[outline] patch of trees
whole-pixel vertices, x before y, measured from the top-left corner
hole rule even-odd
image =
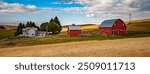
[[[29,20],[26,24],[22,23],[19,23],[18,28],[17,26],[17,31],[15,32],[15,36],[22,34],[23,27],[24,28],[29,27],[33,27],[37,28],[37,29],[42,31],[46,31],[52,34],[59,34],[61,32],[62,28],[61,24],[57,16],[53,19],[53,18],[48,22],[43,23],[40,25],[40,29],[38,26],[36,26],[34,22],[30,21]]]
[[[5,27],[4,26],[0,26],[0,29],[3,29],[4,31]]]
[[[31,21],[29,21],[25,24],[23,23],[19,23],[18,28],[17,26],[17,31],[13,34],[15,34],[15,36],[22,34],[22,32],[23,28],[30,27],[34,27],[39,29],[39,27],[35,25],[35,23]]]
[[[59,34],[61,32],[62,28],[61,24],[57,16],[53,19],[53,18],[48,22],[42,23],[40,27],[41,31],[46,31],[52,34]]]

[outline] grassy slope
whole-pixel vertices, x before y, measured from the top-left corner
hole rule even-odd
[[[6,38],[13,36],[16,28],[16,26],[6,25],[0,25],[5,27],[5,30],[0,29],[0,40]]]
[[[14,35],[13,33],[15,32],[11,30],[0,30],[0,40],[6,38],[10,37]]]
[[[150,19],[146,19],[142,20],[135,20],[131,22],[132,23],[127,25],[128,29],[128,31],[135,31],[146,32],[150,32]],[[127,21],[126,23],[128,23]]]
[[[5,47],[20,46],[36,45],[45,44],[51,44],[58,43],[71,42],[80,41],[95,40],[100,40],[115,39],[129,38],[142,37],[150,37],[150,23],[149,21],[150,19],[148,19],[144,20],[132,21],[132,23],[126,26],[128,26],[128,35],[120,36],[104,36],[99,34],[98,29],[98,25],[94,25],[86,26],[88,25],[82,26],[83,32],[84,35],[80,37],[71,37],[67,36],[66,29],[67,31],[66,27],[64,28],[63,28],[62,32],[58,35],[52,35],[42,38],[31,38],[17,39],[13,41],[0,41],[0,45],[1,45],[0,47]],[[4,35],[3,33],[0,34]],[[6,35],[8,35],[7,33]]]

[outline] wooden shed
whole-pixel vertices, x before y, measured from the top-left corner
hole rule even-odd
[[[68,35],[71,36],[80,36],[82,31],[81,30],[81,26],[73,25],[69,26],[68,27]]]
[[[111,20],[107,20],[103,21],[99,28],[99,32],[102,34],[111,35],[123,35],[127,33],[126,29],[127,31],[127,27],[124,22],[120,19],[109,19]]]

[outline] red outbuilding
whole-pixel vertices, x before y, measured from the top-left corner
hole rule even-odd
[[[82,31],[81,30],[81,26],[73,25],[69,26],[68,27],[68,35],[71,36],[80,36]]]
[[[107,20],[103,21],[99,28],[99,32],[102,34],[111,35],[123,35],[127,33],[126,29],[127,31],[127,27],[124,22],[120,19],[109,19],[111,20]]]

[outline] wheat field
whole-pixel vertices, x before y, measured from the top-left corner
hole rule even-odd
[[[110,40],[96,41],[91,41],[73,42],[66,43],[54,44],[43,45],[29,46],[20,47],[6,48],[0,48],[0,56],[7,57],[15,57],[13,56],[22,57],[145,57],[150,57],[150,37],[146,37],[142,38],[134,38],[124,39]]]

